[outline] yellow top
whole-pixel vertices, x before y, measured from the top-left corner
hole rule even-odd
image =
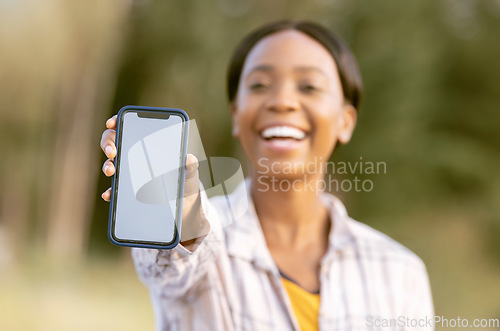
[[[300,327],[301,331],[319,330],[318,317],[320,301],[320,294],[310,293],[289,279],[282,277],[282,282],[289,296],[292,306],[294,312]]]

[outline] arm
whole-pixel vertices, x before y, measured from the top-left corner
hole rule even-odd
[[[208,220],[216,218],[215,212],[205,193],[202,189],[197,198],[199,212],[195,213],[198,217],[195,221],[191,220],[186,224],[194,224],[194,228],[190,229],[184,223],[182,229],[182,237],[185,238],[184,231],[189,231],[191,235],[199,228],[206,232],[201,233],[197,238],[187,240],[182,242],[172,250],[165,250],[134,248],[132,250],[132,254],[137,272],[142,282],[152,289],[155,287],[162,287],[162,293],[168,293],[172,299],[183,296],[188,289],[207,273],[209,267],[214,265],[216,259],[221,249],[223,241],[223,236],[221,231],[213,231]],[[198,225],[201,221],[201,227]]]
[[[420,262],[420,268],[419,272],[414,272],[410,275],[408,275],[408,280],[407,284],[409,293],[408,297],[406,317],[418,320],[420,325],[415,329],[422,330],[434,330],[434,309],[430,285],[428,275],[425,266],[421,260]],[[411,329],[408,325],[406,328]]]
[[[133,248],[132,253],[138,274],[142,281],[150,287],[161,286],[174,298],[181,295],[193,284],[206,273],[208,266],[214,262],[223,241],[222,231],[214,231],[215,227],[210,227],[213,221],[219,218],[208,199],[199,179],[198,161],[194,155],[188,154],[186,162],[186,169],[183,204],[183,214],[181,234],[181,244],[171,250],[164,250]],[[107,130],[102,134],[101,147],[108,158],[102,167],[106,176],[112,176],[115,171],[113,160],[116,155],[115,137],[116,121],[116,115],[106,122]],[[110,201],[110,188],[101,195],[105,201]]]

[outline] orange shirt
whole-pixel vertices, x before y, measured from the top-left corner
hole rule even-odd
[[[290,299],[293,310],[302,331],[310,331],[319,329],[318,319],[320,300],[320,293],[312,293],[307,291],[285,275],[282,274],[282,282],[287,292]]]

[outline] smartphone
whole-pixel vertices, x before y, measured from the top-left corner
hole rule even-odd
[[[179,109],[135,106],[126,106],[118,111],[115,143],[117,148],[117,154],[115,158],[115,173],[112,179],[108,234],[110,240],[114,245],[149,248],[170,249],[179,244],[182,218],[182,203],[184,192],[185,166],[187,149],[189,118],[185,111]]]

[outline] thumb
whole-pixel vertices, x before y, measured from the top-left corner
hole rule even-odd
[[[199,190],[199,174],[198,169],[199,165],[198,160],[193,154],[187,154],[186,159],[185,179],[184,194],[185,197],[190,195],[197,194]]]

